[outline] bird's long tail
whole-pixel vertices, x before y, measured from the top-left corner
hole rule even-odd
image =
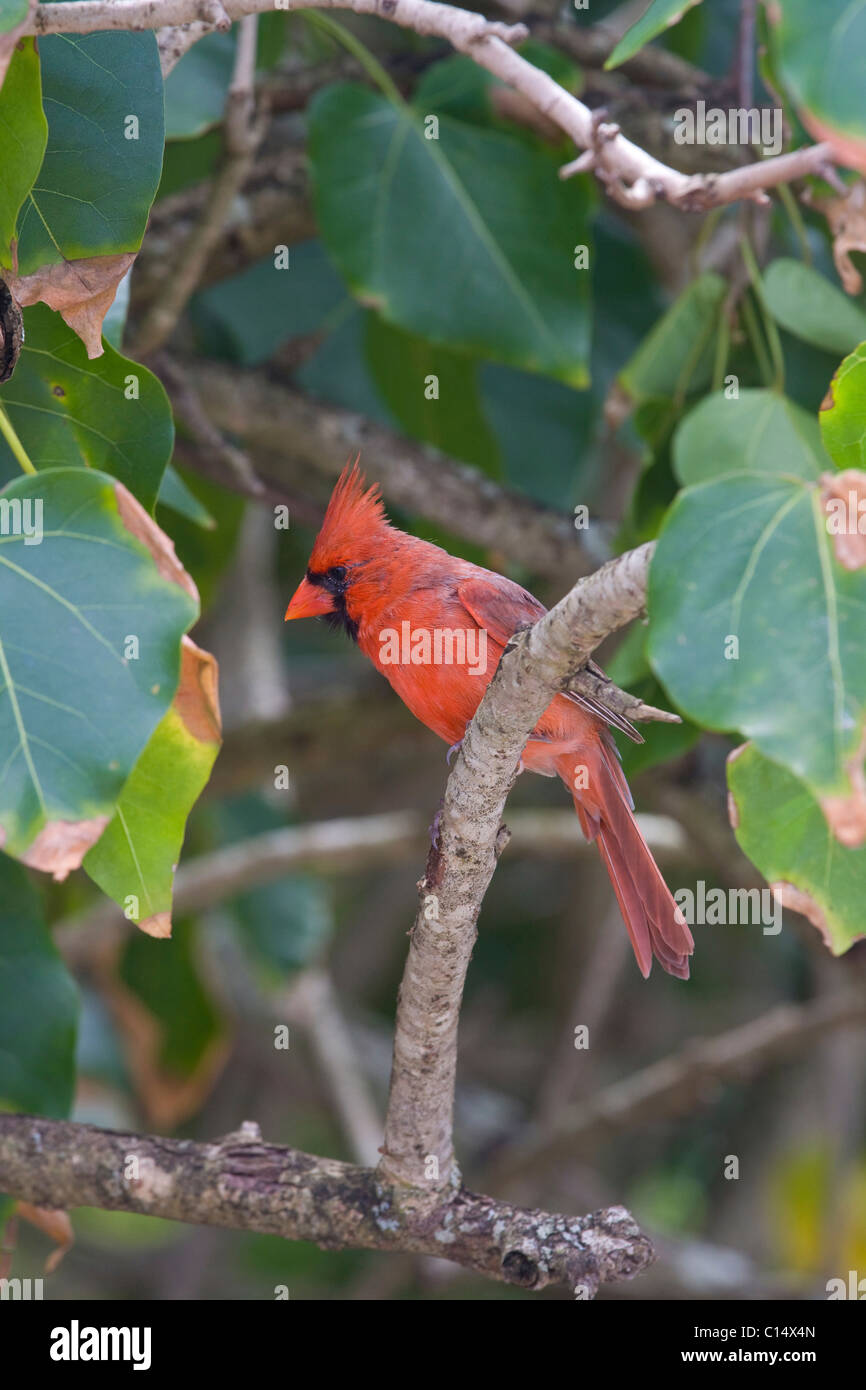
[[[585,751],[561,755],[556,761],[557,772],[571,792],[584,835],[596,843],[615,892],[641,973],[648,977],[654,955],[666,972],[685,980],[689,977],[689,957],[695,945],[682,911],[677,906],[635,821],[631,795],[612,740],[605,730],[589,755]]]

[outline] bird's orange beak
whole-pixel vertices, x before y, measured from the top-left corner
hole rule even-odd
[[[287,608],[285,615],[285,621],[326,615],[333,610],[333,597],[324,587],[313,584],[305,577],[300,583]]]

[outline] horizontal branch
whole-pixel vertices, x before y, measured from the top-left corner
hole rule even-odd
[[[71,1208],[83,1206],[141,1213],[166,1219],[311,1241],[327,1249],[369,1249],[436,1256],[504,1283],[537,1290],[555,1282],[582,1289],[584,1297],[593,1297],[599,1284],[635,1276],[653,1260],[652,1248],[623,1207],[613,1207],[583,1217],[559,1216],[520,1208],[463,1190],[448,1195],[424,1220],[415,1222],[402,1211],[377,1171],[264,1143],[256,1125],[249,1123],[214,1144],[106,1131],[87,1125],[9,1114],[0,1116],[0,1191],[40,1206]]]
[[[554,1129],[529,1137],[500,1155],[490,1179],[492,1185],[508,1182],[556,1162],[570,1162],[589,1147],[644,1123],[655,1123],[691,1109],[723,1084],[744,1080],[755,1071],[795,1054],[827,1033],[849,1026],[866,1026],[866,995],[851,991],[821,998],[802,1005],[783,1005],[746,1024],[712,1037],[692,1040],[674,1054],[610,1086],[564,1112]]]
[[[516,53],[511,45],[528,37],[527,27],[486,20],[484,16],[431,0],[304,0],[292,9],[349,9],[358,14],[377,16],[422,35],[442,38],[524,96],[546,118],[567,135],[584,154],[561,171],[564,177],[592,168],[612,197],[628,208],[642,208],[662,199],[687,210],[702,210],[747,198],[766,201],[765,189],[823,170],[834,161],[830,144],[820,144],[723,173],[686,175],[664,164],[623,136],[616,126],[599,126],[591,110],[541,69]],[[108,29],[151,29],[201,23],[222,29],[245,16],[274,9],[273,0],[74,0],[70,3],[41,4],[33,11],[25,33],[86,33]]]
[[[268,380],[264,372],[244,371],[205,361],[183,362],[184,376],[206,404],[213,425],[241,440],[256,460],[256,472],[271,499],[299,488],[310,497],[310,472],[321,476],[323,500],[349,455],[361,450],[367,477],[380,483],[391,504],[411,514],[421,515],[455,534],[498,552],[535,574],[567,584],[592,566],[585,548],[581,547],[572,519],[492,480],[478,470],[444,456],[362,416]],[[209,454],[190,456],[189,463],[230,488],[239,488],[238,479]]]
[[[173,915],[202,912],[236,896],[300,870],[325,873],[363,872],[404,861],[430,847],[429,817],[417,812],[406,811],[332,820],[272,830],[187,861],[177,871],[173,896]],[[509,813],[508,825],[514,852],[539,856],[572,858],[592,852],[572,811],[518,810]],[[54,936],[69,963],[74,963],[114,930],[131,926],[117,905],[104,898],[94,909],[55,924]],[[648,844],[662,861],[681,858],[688,852],[688,842],[679,824],[666,816],[640,813],[636,819]]]

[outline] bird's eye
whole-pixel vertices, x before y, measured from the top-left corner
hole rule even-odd
[[[345,586],[347,571],[346,566],[333,566],[326,573],[324,577],[324,581],[327,588],[333,592],[337,593],[342,592]]]

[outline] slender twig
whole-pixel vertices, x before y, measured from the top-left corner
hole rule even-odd
[[[287,1021],[297,1020],[308,1034],[318,1062],[334,1101],[335,1108],[348,1138],[356,1161],[372,1167],[378,1162],[382,1133],[382,1122],[373,1099],[352,1038],[343,1016],[333,982],[325,969],[308,968],[298,976],[284,996],[280,1011]]]
[[[756,11],[756,0],[741,0],[735,63],[739,106],[745,108],[751,108],[754,94],[754,58]]]
[[[205,911],[229,899],[302,869],[332,874],[364,871],[401,862],[430,846],[429,817],[415,812],[401,812],[331,820],[269,831],[190,860],[180,866],[175,880],[173,902],[175,915]],[[516,810],[509,813],[508,827],[513,837],[514,852],[545,857],[571,857],[591,852],[571,811]],[[117,931],[129,930],[129,923],[115,903],[103,899],[95,908],[56,924],[53,934],[70,965],[84,961]],[[679,823],[665,815],[639,814],[637,823],[655,855],[662,860],[683,858],[689,843]]]
[[[430,0],[350,0],[306,0],[298,9],[350,9],[359,14],[375,15],[422,35],[441,37],[523,95],[582,150],[591,152],[594,171],[604,183],[610,196],[629,208],[641,208],[663,199],[687,210],[701,210],[742,199],[767,201],[765,189],[833,167],[834,151],[827,142],[754,163],[717,175],[685,175],[664,164],[613,129],[600,150],[596,148],[596,124],[591,110],[541,69],[516,53],[512,47],[529,35],[525,25],[489,21],[481,15]],[[85,33],[108,29],[164,28],[208,20],[211,0],[74,0],[70,3],[40,4],[29,20],[28,33]],[[235,19],[273,9],[273,0],[226,0],[219,12]],[[583,160],[569,162],[562,171],[563,178],[588,166]]]
[[[716,1036],[692,1041],[673,1054],[563,1112],[554,1127],[527,1137],[502,1154],[489,1181],[497,1184],[514,1180],[530,1172],[535,1173],[551,1163],[571,1161],[592,1146],[622,1132],[689,1111],[720,1086],[745,1079],[758,1070],[794,1054],[836,1029],[866,1026],[866,994],[848,990],[801,1005],[782,1005],[750,1022]]]
[[[225,158],[219,172],[213,181],[202,218],[185,243],[159,297],[151,306],[139,329],[134,346],[136,355],[144,356],[161,347],[172,334],[182,313],[201,280],[207,262],[222,233],[233,203],[251,169],[256,152],[266,129],[267,115],[264,109],[255,114],[255,68],[258,19],[256,13],[249,13],[239,23],[233,72],[227,96],[224,121]]]

